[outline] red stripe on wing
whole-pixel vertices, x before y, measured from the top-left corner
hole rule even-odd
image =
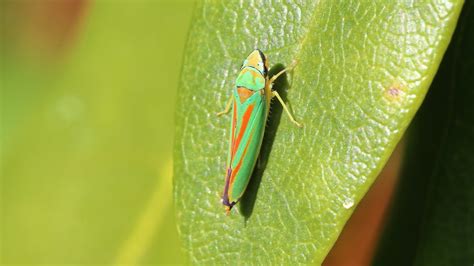
[[[228,193],[232,193],[232,190],[235,177],[238,173],[239,171],[248,148],[251,141],[252,136],[251,135],[247,142],[241,157],[238,164],[237,165],[232,171],[229,181],[229,188]],[[253,131],[250,133],[253,134]],[[230,199],[230,196],[229,197]]]
[[[232,154],[232,158],[234,157],[238,147],[245,132],[253,110],[255,105],[253,104],[252,104],[248,106],[242,118],[242,124],[237,138],[234,143],[234,140],[233,142]]]
[[[232,174],[230,178],[230,183],[232,184],[236,174],[237,174],[240,168],[244,158],[247,151],[247,149],[251,141],[251,136],[247,142],[241,157],[239,161],[239,162],[235,168],[235,169],[232,170]]]
[[[236,126],[232,127],[232,138],[233,136],[232,143],[232,154],[229,167],[232,168],[233,160],[236,152],[241,142],[241,140],[247,128],[252,113],[255,105],[251,103],[247,108],[242,118],[242,123],[240,128],[238,134],[237,138],[235,138],[235,132],[234,130]],[[229,199],[232,192],[233,183],[235,178],[238,173],[243,162],[243,157],[244,159],[248,147],[250,143],[250,139],[246,144],[243,152],[238,163],[234,169],[232,169],[230,178],[228,179],[229,185],[228,194],[229,192]],[[234,118],[236,118],[236,107],[234,104]],[[235,125],[237,121],[233,120],[234,124]]]

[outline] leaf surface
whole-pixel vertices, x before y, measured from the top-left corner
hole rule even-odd
[[[192,263],[310,263],[321,263],[335,241],[353,210],[375,179],[417,110],[431,82],[450,39],[463,1],[428,1],[410,2],[302,1],[291,3],[267,0],[263,3],[202,1],[198,4],[187,44],[177,109],[177,132],[175,146],[174,188],[179,230]],[[225,217],[219,196],[223,189],[230,117],[218,118],[214,114],[223,109],[242,61],[255,46],[264,51],[274,67],[272,74],[297,59],[298,64],[294,71],[277,82],[275,87],[291,107],[295,117],[306,125],[303,129],[295,127],[286,116],[277,102],[273,102],[259,160],[246,193],[230,217]]]

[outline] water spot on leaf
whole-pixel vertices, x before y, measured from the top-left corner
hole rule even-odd
[[[354,207],[354,200],[351,198],[346,198],[343,203],[343,207],[346,209],[348,209],[352,207],[353,205]]]

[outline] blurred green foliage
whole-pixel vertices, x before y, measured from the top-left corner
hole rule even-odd
[[[77,25],[70,32],[55,39],[69,38],[60,51],[44,48],[45,44],[56,44],[43,39],[51,37],[51,28],[34,24],[25,26],[31,13],[25,12],[36,2],[5,1],[1,7],[4,18],[2,26],[1,125],[1,263],[42,263],[46,264],[83,263],[183,263],[171,203],[171,158],[174,129],[174,107],[178,77],[181,67],[183,49],[194,3],[190,1],[87,1],[82,8]],[[56,25],[66,22],[54,20],[62,3],[51,1],[49,5],[51,13],[39,14]],[[29,27],[35,30],[21,33]]]

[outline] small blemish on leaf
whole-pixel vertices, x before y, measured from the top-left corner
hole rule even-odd
[[[406,93],[406,87],[405,87],[398,83],[394,83],[389,86],[386,87],[384,94],[385,99],[386,99],[391,102],[395,103],[399,103],[403,101],[405,99]]]
[[[400,91],[398,88],[389,88],[389,89],[388,93],[392,96],[395,97],[399,95]]]

